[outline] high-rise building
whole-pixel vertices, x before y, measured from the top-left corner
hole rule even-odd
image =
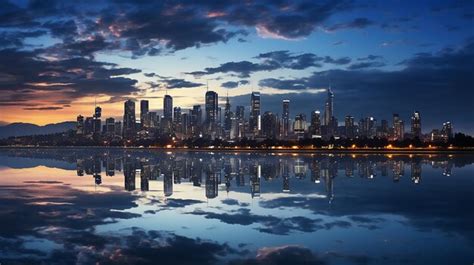
[[[97,119],[101,118],[101,114],[102,110],[101,107],[97,106],[96,108],[95,106],[95,112],[93,117],[96,119]]]
[[[141,100],[140,103],[140,123],[142,128],[146,128],[150,127],[150,124],[148,123],[147,116],[149,112],[149,101],[147,100]]]
[[[115,119],[113,118],[107,118],[105,121],[105,132],[109,135],[115,135]]]
[[[76,130],[76,134],[80,135],[84,134],[84,117],[82,115],[78,115],[77,117]]]
[[[196,136],[196,135],[200,134],[201,131],[200,131],[202,123],[202,110],[200,105],[194,105],[192,110],[190,111],[191,117],[190,123],[192,132],[192,134]]]
[[[400,141],[404,139],[404,132],[405,134],[404,127],[404,123],[400,118],[398,114],[393,114],[393,139],[396,140]]]
[[[354,118],[353,116],[347,115],[345,118],[345,135],[346,137],[351,139],[354,138],[355,134]]]
[[[181,107],[174,107],[173,112],[173,121],[174,127],[177,132],[182,132],[182,116]]]
[[[333,106],[334,98],[334,94],[331,89],[330,86],[327,91],[327,99],[325,105],[324,121],[324,125],[328,126],[331,124],[331,120],[334,115],[334,104]]]
[[[205,121],[207,125],[212,127],[216,124],[218,116],[218,95],[216,92],[212,91],[207,91],[205,95]]]
[[[306,130],[307,125],[306,122],[306,115],[302,114],[297,114],[294,121],[294,132],[297,136],[298,139],[300,139],[304,138]]]
[[[446,140],[453,138],[453,128],[451,122],[447,121],[448,122],[443,123],[443,127],[441,132],[443,136],[443,137]]]
[[[365,130],[367,134],[366,136],[369,138],[372,138],[376,136],[377,128],[377,120],[373,117],[367,117],[366,120],[365,125],[367,126]]]
[[[227,95],[226,101],[224,113],[224,129],[228,135],[229,131],[230,132],[232,125],[232,118],[233,114],[231,110],[231,106],[229,101],[229,97]]]
[[[290,130],[290,110],[289,112],[290,104],[290,100],[288,99],[284,99],[282,103],[283,103],[282,122],[281,126],[282,128],[282,137],[285,138],[289,136]]]
[[[173,103],[173,98],[169,95],[165,95],[163,99],[163,117],[170,122],[172,121]]]
[[[254,134],[255,136],[260,131],[261,123],[261,103],[260,92],[252,92],[251,97],[251,107],[249,121],[249,126],[250,132]]]
[[[412,116],[411,119],[411,132],[413,136],[413,137],[421,139],[422,135],[421,122],[421,117],[420,112],[416,111],[415,111]]]
[[[278,129],[277,124],[277,116],[271,112],[268,111],[263,114],[262,121],[262,135],[270,139],[274,139],[276,138]]]
[[[135,102],[131,100],[127,100],[124,104],[124,108],[123,129],[123,136],[126,137],[132,137],[135,135],[136,129],[136,125],[135,106]]]
[[[117,121],[116,123],[115,121],[115,135],[118,136],[122,136],[122,123],[121,121]]]
[[[311,112],[311,122],[310,129],[311,137],[319,137],[322,135],[321,130],[321,122],[320,111],[318,110]]]
[[[236,111],[235,115],[238,120],[244,121],[244,116],[245,112],[244,114],[245,107],[243,106],[236,106]]]

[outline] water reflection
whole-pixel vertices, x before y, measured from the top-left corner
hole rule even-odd
[[[113,149],[2,149],[0,153],[0,244],[0,263],[11,264],[96,264],[154,264],[158,262],[168,264],[457,264],[471,262],[474,257],[474,230],[473,219],[474,157],[470,155],[396,155],[290,154],[182,152],[171,152]]]
[[[150,191],[150,182],[162,180],[164,196],[168,197],[173,194],[173,185],[178,185],[186,181],[197,187],[202,187],[207,198],[212,199],[218,197],[218,187],[224,182],[227,193],[234,187],[240,187],[247,186],[251,197],[259,197],[261,193],[261,182],[270,180],[281,179],[281,192],[291,192],[291,182],[301,180],[317,184],[321,183],[326,187],[327,197],[330,202],[334,197],[334,178],[340,177],[373,179],[379,177],[390,177],[396,184],[401,178],[408,177],[415,184],[422,184],[422,165],[429,167],[442,170],[441,175],[450,176],[455,159],[446,155],[437,157],[419,156],[375,156],[319,155],[295,157],[267,155],[256,156],[245,154],[218,154],[199,153],[195,157],[185,153],[174,153],[165,155],[143,156],[131,156],[127,154],[118,154],[104,153],[96,155],[77,158],[77,176],[91,175],[98,186],[102,183],[102,174],[113,176],[118,172],[123,171],[125,190],[132,191],[136,189],[136,178],[140,179],[140,191]]]

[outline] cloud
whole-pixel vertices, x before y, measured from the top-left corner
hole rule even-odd
[[[371,61],[373,62],[365,62],[355,63],[349,66],[348,69],[353,70],[355,70],[367,68],[376,68],[385,66],[385,63],[381,62]]]
[[[249,84],[249,81],[245,80],[241,80],[239,81],[228,81],[221,84],[221,87],[228,88],[236,88],[240,85],[245,85]]]
[[[236,62],[230,62],[224,63],[217,67],[208,67],[201,71],[190,72],[186,73],[198,77],[205,75],[210,75],[220,73],[232,73],[241,78],[248,78],[253,73],[263,71],[273,71],[279,69],[283,69],[302,70],[311,67],[321,67],[323,63],[338,65],[344,65],[350,63],[351,61],[350,57],[333,58],[329,56],[320,57],[313,53],[295,54],[292,53],[287,50],[282,50],[278,51],[274,51],[260,54],[255,57],[259,62],[242,61]]]
[[[34,110],[45,111],[56,110],[60,110],[64,108],[62,107],[29,107],[27,108],[22,108],[25,110]]]
[[[158,83],[150,82],[148,82],[151,88],[157,88],[174,89],[187,88],[191,88],[200,87],[204,85],[205,84],[187,81],[183,79],[166,77],[159,76]],[[154,76],[158,76],[158,75],[155,74]]]
[[[331,26],[325,28],[325,30],[330,31],[335,31],[345,29],[349,29],[356,28],[360,29],[361,28],[365,28],[374,24],[375,23],[367,18],[357,18],[347,23],[343,23],[335,24]]]
[[[281,218],[270,215],[262,215],[252,214],[250,209],[244,208],[240,208],[237,210],[231,210],[230,213],[220,213],[208,212],[201,210],[196,210],[187,214],[197,215],[201,215],[208,219],[216,219],[224,223],[234,225],[241,225],[245,226],[255,224],[261,225],[255,229],[261,232],[266,233],[280,235],[287,235],[294,231],[313,232],[319,229],[330,229],[338,225],[333,223],[322,224],[322,219],[315,219],[299,216]],[[227,202],[227,204],[232,203],[233,202]]]
[[[259,249],[255,258],[252,258],[244,260],[239,260],[231,261],[229,265],[257,265],[272,264],[276,265],[295,264],[320,265],[327,264],[323,259],[315,254],[309,249],[300,246],[294,245],[284,245],[286,246],[271,247],[267,247]]]
[[[33,38],[41,36],[46,34],[46,31],[42,30],[36,30],[32,31],[18,31],[0,32],[0,48],[22,48],[26,45],[24,45],[24,40],[27,38]]]
[[[114,64],[95,61],[90,58],[82,57],[54,60],[50,60],[42,58],[44,50],[40,49],[31,51],[20,51],[12,49],[0,50],[0,73],[9,73],[0,78],[0,89],[2,92],[0,99],[3,103],[15,103],[25,101],[29,103],[35,103],[35,100],[41,100],[44,104],[48,103],[63,102],[60,104],[68,104],[74,99],[92,95],[125,96],[137,91],[136,85],[137,81],[123,76],[140,72],[140,70],[129,68],[121,68]],[[55,94],[51,94],[54,90]]]

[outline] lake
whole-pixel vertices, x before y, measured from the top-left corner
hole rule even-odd
[[[330,154],[198,152],[85,148],[77,149],[0,149],[0,264],[275,264],[474,264],[474,154],[395,155],[381,154]]]

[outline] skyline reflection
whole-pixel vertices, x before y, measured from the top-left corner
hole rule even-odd
[[[464,264],[474,259],[473,188],[474,155],[466,154],[411,155],[373,154],[284,154],[207,152],[163,152],[152,150],[100,149],[0,149],[0,245],[5,251],[0,253],[0,262],[7,264],[139,264],[173,263],[178,264],[387,264]],[[192,255],[179,255],[189,248]]]

